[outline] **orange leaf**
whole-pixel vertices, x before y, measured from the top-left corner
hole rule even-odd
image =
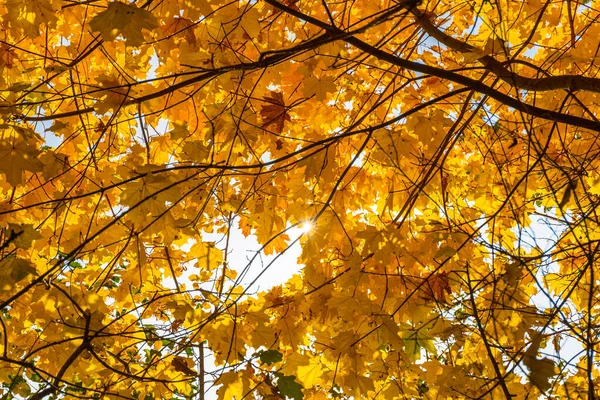
[[[182,33],[184,38],[190,45],[195,46],[196,44],[196,37],[192,28],[196,25],[192,21],[186,18],[178,17],[174,17],[171,23],[167,25],[162,28],[163,32],[166,36],[174,36]]]
[[[442,303],[446,303],[446,294],[453,294],[450,286],[447,272],[442,272],[440,273],[434,273],[428,280],[425,289],[426,294],[422,297],[429,301],[434,301]]]

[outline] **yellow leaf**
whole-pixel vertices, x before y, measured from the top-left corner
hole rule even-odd
[[[185,139],[190,136],[190,133],[187,127],[187,122],[180,123],[174,122],[173,123],[173,128],[169,133],[172,139],[175,140]]]
[[[432,339],[424,332],[424,328],[419,330],[411,330],[407,331],[404,337],[405,348],[405,352],[409,359],[413,362],[420,359],[421,349],[424,349],[431,354],[434,355],[437,353],[435,346]]]
[[[190,255],[197,258],[197,267],[201,270],[208,271],[212,271],[218,267],[222,265],[224,255],[222,251],[216,247],[214,242],[208,242],[196,241],[190,249]]]
[[[133,5],[116,1],[109,3],[107,9],[97,14],[90,22],[90,26],[94,32],[100,32],[104,40],[109,41],[114,41],[119,35],[123,36],[129,46],[140,46],[145,40],[141,29],[152,30],[158,26],[155,18],[151,12],[141,9]]]
[[[400,332],[399,327],[394,320],[392,316],[382,316],[382,322],[387,332],[386,336],[389,340],[390,343],[395,350],[399,350],[403,348],[404,344],[400,336]]]
[[[456,250],[453,248],[449,246],[443,246],[433,255],[433,259],[444,260],[453,256],[456,254]]]
[[[474,50],[462,53],[463,57],[465,63],[472,63],[479,59],[480,58],[484,57],[486,54],[484,50],[476,49],[472,49]]]
[[[195,46],[196,44],[196,37],[194,31],[195,24],[189,19],[175,16],[170,24],[165,25],[162,29],[163,33],[168,36],[182,35],[184,38],[190,45]]]
[[[301,354],[294,352],[284,358],[282,370],[286,375],[295,375],[304,388],[311,388],[316,384],[321,382],[320,378],[324,372],[322,363],[320,363],[319,356],[308,354]]]
[[[10,290],[14,284],[26,278],[27,276],[32,274],[37,275],[36,269],[30,261],[14,256],[5,256],[0,262],[0,290]]]
[[[242,400],[247,392],[249,388],[248,380],[244,377],[240,372],[229,372],[223,373],[215,383],[215,384],[219,385],[223,385],[218,389],[217,388],[217,393],[220,399],[229,399]]]
[[[37,158],[39,151],[35,145],[27,141],[16,139],[14,141],[0,140],[0,171],[6,175],[6,180],[13,186],[20,185],[23,181],[23,171],[38,172],[42,171],[43,167],[41,162]]]
[[[337,89],[334,79],[330,77],[323,77],[319,78],[312,76],[304,81],[303,95],[306,97],[311,97],[314,95],[318,101],[323,101],[327,99],[327,94],[335,92]]]
[[[311,357],[309,361],[308,365],[303,365],[298,367],[297,372],[297,377],[299,381],[303,384],[303,387],[312,387],[317,384],[321,382],[320,378],[324,372],[323,367],[319,361],[318,357]]]
[[[258,11],[254,6],[244,11],[240,24],[244,31],[249,37],[253,38],[258,36],[260,32],[260,15]]]
[[[500,55],[505,55],[505,48],[504,43],[500,38],[496,37],[490,37],[486,42],[484,49],[484,53],[487,55],[497,56]]]
[[[40,25],[45,24],[49,25],[55,23],[58,19],[55,14],[55,10],[51,2],[47,0],[9,0],[4,4],[8,12],[8,21],[11,26],[21,28],[27,36],[34,37],[38,36],[40,32]]]
[[[43,237],[37,230],[35,230],[32,224],[25,224],[21,225],[15,224],[9,224],[10,237],[14,237],[12,242],[18,247],[25,249],[31,247],[33,241],[39,239]]]

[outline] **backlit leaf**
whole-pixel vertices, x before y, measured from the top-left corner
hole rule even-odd
[[[0,262],[0,289],[4,291],[12,289],[13,285],[24,279],[28,276],[37,274],[36,269],[32,263],[25,259],[13,256],[5,256]]]
[[[155,18],[151,12],[139,8],[134,5],[125,3],[118,1],[108,2],[107,9],[99,13],[90,20],[90,26],[93,31],[100,32],[104,40],[113,41],[121,34],[129,46],[138,46],[144,42],[143,29],[152,30],[158,26]]]

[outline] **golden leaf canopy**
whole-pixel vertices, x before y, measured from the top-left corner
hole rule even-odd
[[[140,0],[136,1],[0,0],[0,393],[4,398],[191,399],[457,399],[596,398],[600,395],[598,254],[600,185],[600,69],[599,64],[600,4],[597,0],[454,1],[376,0]],[[297,273],[279,285],[265,284],[276,280],[291,268]],[[243,252],[253,239],[261,248]]]

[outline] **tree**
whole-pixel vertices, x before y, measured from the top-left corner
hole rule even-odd
[[[294,0],[148,0],[140,1],[2,0],[1,4],[0,77],[0,250],[0,380],[4,397],[134,399],[203,398],[214,386],[222,399],[429,398],[596,398],[600,396],[598,363],[599,307],[598,269],[600,180],[599,66],[600,6],[597,1],[446,1],[380,0],[334,1]],[[247,267],[228,263],[232,230],[256,236],[264,254],[282,254],[292,243],[289,230],[304,225],[313,227],[300,237],[302,270],[285,284],[262,292],[242,280]],[[207,232],[223,239],[218,243],[206,241]],[[204,358],[211,356],[217,370],[208,369]]]

